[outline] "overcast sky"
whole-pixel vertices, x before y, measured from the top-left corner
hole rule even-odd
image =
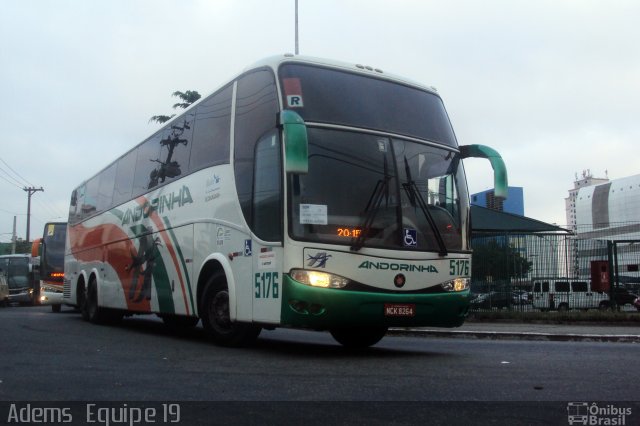
[[[487,144],[502,153],[508,168],[510,185],[524,187],[525,215],[545,222],[565,224],[564,201],[577,173],[589,168],[596,177],[620,178],[640,173],[640,3],[636,0],[595,1],[531,0],[436,1],[418,0],[299,0],[300,53],[373,66],[436,87],[442,95],[460,144]],[[147,122],[152,115],[172,113],[172,91],[195,90],[206,95],[250,64],[267,56],[294,51],[294,0],[0,0],[0,160],[0,241],[10,241],[13,217],[17,215],[18,237],[26,238],[27,193],[21,189],[26,185],[45,188],[32,196],[31,238],[38,235],[47,220],[65,220],[72,188],[158,129],[159,125]],[[472,193],[491,188],[491,166],[482,160],[466,160],[467,179]]]

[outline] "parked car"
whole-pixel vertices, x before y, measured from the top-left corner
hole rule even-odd
[[[527,291],[521,290],[516,290],[512,291],[512,300],[513,304],[519,305],[523,305],[530,304],[531,300]]]
[[[618,306],[623,306],[627,304],[631,305],[640,311],[640,299],[635,293],[630,293],[627,289],[623,288],[614,288],[612,291],[613,297],[615,301]]]
[[[470,303],[472,309],[489,309],[496,308],[500,309],[508,307],[513,304],[512,296],[513,297],[511,292],[505,292],[493,291],[488,293],[483,293],[476,295],[476,297],[472,299]]]

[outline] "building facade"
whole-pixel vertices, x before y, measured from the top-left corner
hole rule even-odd
[[[616,267],[621,281],[628,283],[640,283],[638,273],[638,266],[640,262],[640,174],[628,177],[612,180],[598,185],[583,187],[578,190],[575,201],[576,229],[576,236],[574,250],[574,265],[580,275],[587,275],[593,261],[606,258],[608,250],[607,241],[615,242]]]
[[[590,170],[586,170],[583,170],[581,177],[579,178],[577,172],[576,174],[573,188],[569,190],[569,196],[565,200],[566,222],[568,229],[575,233],[577,231],[576,204],[576,200],[580,189],[609,182],[608,177],[604,178],[594,178]]]
[[[506,199],[496,198],[493,189],[477,193],[471,195],[471,204],[489,209],[523,216],[525,215],[524,211],[523,188],[508,186],[508,198]]]

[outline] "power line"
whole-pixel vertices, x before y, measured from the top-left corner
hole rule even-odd
[[[29,186],[33,187],[34,185],[27,180],[18,173],[7,163],[1,158],[0,157],[0,161],[6,165],[13,173],[29,185],[22,185],[25,186]]]
[[[22,189],[22,186],[20,186],[15,183],[10,181],[4,177],[5,176],[0,175],[0,179],[1,179],[14,186],[18,188],[18,189]]]
[[[36,204],[43,210],[44,210],[53,218],[64,218],[66,215],[59,210],[49,198],[45,196],[48,202],[44,202],[37,198],[35,200]]]
[[[26,214],[22,213],[18,213],[10,211],[4,209],[0,209],[0,211],[11,214],[11,215],[22,216],[26,216]]]

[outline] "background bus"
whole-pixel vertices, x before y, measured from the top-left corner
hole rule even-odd
[[[8,302],[12,304],[15,303],[22,305],[32,305],[36,303],[37,287],[37,277],[34,273],[34,269],[32,261],[32,257],[28,254],[13,254],[9,255],[4,255],[0,256],[0,273],[4,276],[9,288],[9,298]]]
[[[53,312],[60,312],[63,297],[64,263],[64,257],[67,223],[65,222],[50,222],[45,225],[42,238],[34,241],[32,248],[32,257],[39,257],[39,267],[40,289],[38,299],[40,304],[51,305]]]
[[[200,320],[213,341],[225,345],[242,345],[255,339],[262,328],[293,327],[330,331],[336,340],[346,346],[369,346],[381,340],[389,326],[461,326],[469,307],[470,249],[469,199],[461,159],[468,157],[489,158],[495,171],[496,197],[506,195],[506,172],[501,157],[490,148],[476,145],[458,146],[441,99],[435,90],[373,68],[289,55],[262,60],[196,104],[72,191],[65,260],[64,302],[79,307],[86,321],[101,322],[132,313],[157,313],[171,326],[193,326]]]

